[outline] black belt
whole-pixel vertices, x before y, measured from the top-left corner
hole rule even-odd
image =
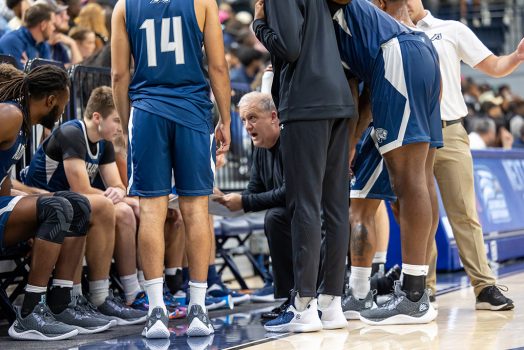
[[[452,125],[456,124],[461,123],[463,118],[460,118],[458,119],[447,121],[442,120],[441,122],[442,124],[442,128],[445,128]]]

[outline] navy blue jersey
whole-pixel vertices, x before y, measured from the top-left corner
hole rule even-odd
[[[47,190],[52,192],[69,190],[70,186],[64,168],[64,160],[74,158],[85,159],[86,168],[91,184],[93,183],[99,171],[99,165],[106,164],[114,161],[114,151],[111,142],[102,140],[94,144],[89,141],[84,123],[80,120],[73,120],[63,124],[58,128],[42,143],[33,157],[29,166],[23,172],[22,179],[27,185]],[[107,155],[111,155],[111,150],[113,150],[112,157]]]
[[[129,94],[133,107],[172,120],[189,128],[204,132],[211,132],[213,128],[209,85],[206,79],[203,66],[203,34],[198,25],[193,0],[126,0],[126,27],[135,64],[135,71],[129,89]]]
[[[11,169],[22,157],[25,151],[26,141],[27,143],[27,138],[23,130],[20,130],[16,140],[12,146],[6,150],[0,150],[0,187],[4,180],[8,176]],[[16,105],[21,111],[22,109],[17,103],[13,102],[3,102]]]
[[[337,39],[342,60],[346,63],[353,74],[368,83],[371,81],[375,60],[381,49],[381,45],[396,37],[405,33],[411,33],[412,31],[389,15],[375,6],[367,0],[354,0],[341,11],[337,13],[336,19],[339,24],[336,27]]]

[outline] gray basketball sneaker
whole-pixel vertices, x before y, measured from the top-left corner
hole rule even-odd
[[[15,321],[8,330],[8,335],[15,339],[26,340],[35,340],[52,341],[72,338],[78,334],[78,330],[73,326],[68,325],[58,321],[54,318],[44,300],[37,304],[32,312],[24,318],[20,315],[20,310],[17,310],[17,317]]]
[[[141,335],[149,339],[166,339],[170,337],[170,333],[167,327],[169,319],[164,310],[160,307],[157,307],[152,310],[150,315],[147,318],[146,326],[144,328]]]
[[[132,325],[142,323],[146,321],[147,316],[147,312],[140,310],[136,310],[124,304],[123,301],[118,298],[114,297],[112,291],[109,291],[109,294],[103,304],[102,304],[97,308],[99,312],[108,317],[117,321],[117,325]]]
[[[394,292],[388,301],[378,308],[361,311],[360,316],[360,320],[371,325],[385,325],[408,324],[424,324],[433,321],[437,316],[437,312],[431,305],[429,299],[428,291],[425,291],[420,300],[415,303],[407,298],[406,293],[401,288],[400,282],[398,280],[395,284]]]
[[[77,296],[77,306],[81,307],[83,310],[89,313],[95,317],[101,319],[106,320],[111,323],[110,324],[110,328],[116,326],[118,322],[114,319],[99,312],[97,308],[89,301],[88,301],[86,297],[82,295],[78,295],[80,296]]]
[[[92,334],[102,332],[111,327],[111,321],[106,319],[98,318],[79,305],[77,303],[78,296],[73,296],[71,301],[67,308],[62,312],[58,314],[53,314],[54,318],[58,321],[75,327],[78,331],[79,334]]]
[[[360,314],[362,311],[371,309],[374,305],[373,297],[375,291],[369,291],[365,299],[361,300],[355,297],[351,288],[349,288],[346,295],[342,298],[342,308],[345,316],[347,320],[360,320]]]
[[[187,332],[187,336],[208,336],[214,333],[214,329],[208,317],[207,313],[203,311],[202,306],[193,304],[187,314],[189,326]]]

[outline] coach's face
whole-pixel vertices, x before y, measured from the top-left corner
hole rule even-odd
[[[265,111],[260,109],[254,102],[240,108],[240,117],[245,128],[252,140],[255,146],[261,148],[270,148],[274,146],[280,134],[279,121],[276,111]]]

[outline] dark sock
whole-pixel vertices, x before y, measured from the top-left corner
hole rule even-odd
[[[71,301],[71,296],[72,288],[54,286],[49,290],[47,302],[49,307],[54,314],[58,314],[64,311],[68,306]]]
[[[214,265],[209,265],[208,270],[208,275],[207,282],[208,286],[210,286],[216,283],[220,283],[221,281],[220,277],[217,273],[215,265],[213,264]]]
[[[189,279],[189,271],[188,267],[184,267],[182,270],[182,275],[184,283],[188,283]]]
[[[183,288],[184,281],[183,278],[182,273],[183,275],[182,270],[177,270],[175,275],[166,275],[165,277],[165,281],[168,288],[171,294],[174,294]]]
[[[414,302],[418,302],[424,293],[426,282],[426,276],[413,276],[408,274],[404,274],[403,277],[402,289],[406,294],[408,299]]]
[[[384,264],[382,263],[372,263],[371,269],[372,268],[371,272],[371,276],[372,276],[378,272],[380,271],[384,271]]]
[[[24,319],[26,317],[34,310],[35,306],[39,304],[43,297],[45,301],[45,297],[46,293],[38,293],[28,292],[26,291],[25,293],[21,311],[21,315]]]

